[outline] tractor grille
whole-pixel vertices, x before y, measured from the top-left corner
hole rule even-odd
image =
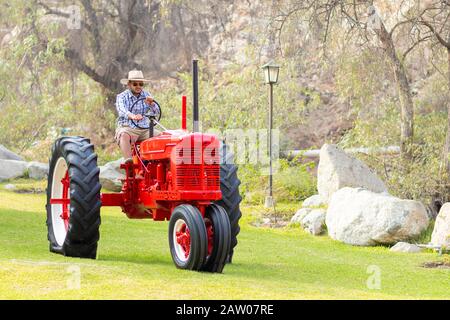
[[[191,187],[200,187],[201,185],[201,166],[195,165],[178,165],[177,168],[177,174],[176,183],[178,187],[184,187],[182,186]]]
[[[177,170],[176,177],[176,183],[177,187],[183,187],[203,189],[202,187],[210,188],[215,187],[220,187],[220,169],[218,165],[203,166],[201,165],[178,165],[176,169]],[[202,173],[202,167],[203,169],[203,176]]]

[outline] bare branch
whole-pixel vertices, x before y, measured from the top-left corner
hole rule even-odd
[[[402,59],[403,61],[406,60],[407,55],[418,45],[430,39],[433,36],[426,36],[422,38],[421,38],[414,42],[412,46],[407,49],[402,55]]]
[[[437,39],[441,44],[443,46],[450,50],[450,42],[449,42],[442,38],[441,34],[435,30],[435,29],[428,21],[422,20],[419,22],[429,28],[430,31],[434,34]]]

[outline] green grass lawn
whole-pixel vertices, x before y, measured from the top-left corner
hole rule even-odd
[[[319,237],[310,236],[298,228],[272,229],[254,228],[249,223],[258,207],[244,207],[241,228],[233,264],[225,266],[223,275],[177,270],[172,262],[168,246],[167,222],[129,220],[117,208],[106,208],[102,210],[101,236],[97,260],[89,260],[63,257],[49,252],[44,208],[45,198],[44,194],[21,194],[5,191],[3,182],[0,187],[0,299],[369,299],[437,299],[450,299],[450,269],[427,269],[420,266],[424,262],[448,259],[431,252],[416,254],[393,253],[383,247],[367,248],[344,245],[325,236]],[[367,282],[372,275],[370,266],[376,266],[380,272],[380,289],[368,289]],[[70,285],[78,271],[81,280],[79,289]],[[16,184],[20,187],[27,186],[26,182],[20,181]],[[42,186],[43,182],[35,182],[36,186]]]

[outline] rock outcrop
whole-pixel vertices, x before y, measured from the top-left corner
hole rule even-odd
[[[356,188],[360,187],[377,193],[388,192],[387,188],[383,181],[374,173],[369,168],[366,164],[359,160],[350,156],[336,146],[332,145],[324,144],[321,149],[320,154],[320,161],[318,167],[318,188],[319,194],[328,202],[333,193],[344,187],[351,187]]]
[[[29,162],[27,166],[29,179],[30,178],[35,179],[42,179],[47,178],[47,177],[49,173],[49,165],[45,163],[35,162]]]
[[[318,195],[314,195],[309,197],[303,201],[302,206],[304,208],[315,208],[319,207],[324,206],[326,205],[326,201],[322,196]]]
[[[0,159],[0,181],[22,177],[26,174],[27,170],[27,162],[22,161],[10,160],[6,160]]]
[[[319,235],[323,233],[325,229],[325,225],[326,211],[323,209],[317,209],[313,210],[309,213],[301,220],[301,224],[304,229],[308,232],[313,235]]]
[[[418,253],[424,250],[416,245],[405,242],[399,242],[389,249],[391,250],[389,251],[396,252],[414,253]]]
[[[446,248],[450,248],[450,203],[445,203],[440,210],[435,222],[434,228],[431,239],[431,243],[434,245],[441,246]]]
[[[346,187],[334,193],[331,198],[326,215],[326,223],[329,235],[334,239],[341,241],[348,244],[364,246],[371,246],[381,244],[394,244],[400,241],[406,241],[417,237],[429,226],[429,219],[425,208],[423,204],[419,202],[411,200],[403,200],[389,195],[376,193],[360,188],[352,188]]]
[[[99,175],[101,186],[109,190],[117,192],[121,191],[122,184],[121,179],[125,179],[125,175],[124,170],[120,169],[120,165],[124,160],[122,158],[115,161],[110,162],[100,167],[100,175]]]
[[[0,145],[0,159],[9,160],[23,161],[23,159],[18,155],[9,150],[2,145]]]

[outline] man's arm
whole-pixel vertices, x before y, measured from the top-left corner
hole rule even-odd
[[[128,107],[125,101],[125,99],[123,95],[119,94],[116,99],[116,108],[118,113],[120,117],[123,117],[127,119],[137,120],[141,120],[142,119],[142,115],[136,115],[132,113],[128,110]]]
[[[128,118],[132,113],[130,112],[126,106],[123,95],[122,94],[118,94],[116,98],[116,109],[120,117]]]
[[[144,95],[146,98],[145,102],[147,106],[147,110],[151,108],[153,112],[157,112],[158,111],[154,104],[154,99],[152,95],[148,92],[144,91]]]
[[[152,95],[148,92],[144,91],[144,95],[146,99],[145,102],[148,106],[151,106],[152,105],[154,100]]]

